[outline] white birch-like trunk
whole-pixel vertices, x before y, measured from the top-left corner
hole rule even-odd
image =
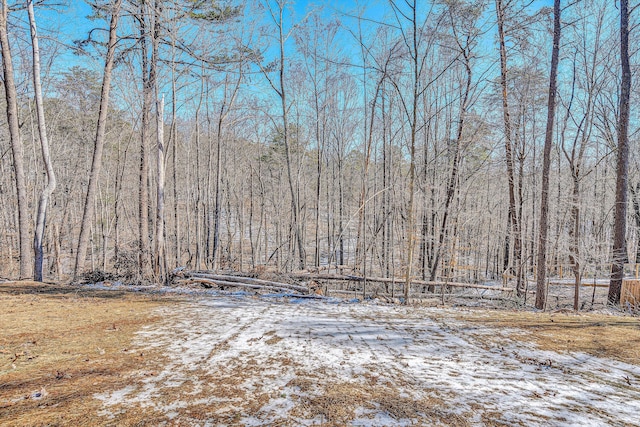
[[[156,260],[155,264],[156,268],[156,275],[161,282],[164,282],[166,270],[165,254],[165,202],[164,198],[165,184],[164,141],[164,122],[163,118],[164,110],[164,95],[157,103],[157,171],[158,175],[157,184],[157,207],[156,230]]]
[[[40,196],[38,206],[36,222],[36,227],[33,246],[35,254],[34,261],[34,281],[42,281],[43,277],[43,240],[46,223],[46,213],[48,202],[56,186],[56,179],[51,160],[45,119],[40,76],[40,58],[38,38],[33,5],[33,0],[27,0],[28,12],[32,45],[33,61],[33,78],[40,144],[47,177],[47,184]]]

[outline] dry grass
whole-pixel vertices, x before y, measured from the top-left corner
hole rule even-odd
[[[175,297],[155,297],[118,291],[99,291],[29,282],[0,283],[0,426],[36,426],[53,425],[78,426],[111,425],[126,426],[149,425],[199,425],[205,422],[238,426],[244,416],[259,416],[266,404],[280,397],[291,398],[296,403],[290,414],[301,419],[321,419],[324,426],[343,426],[356,418],[355,408],[385,413],[395,419],[409,419],[424,425],[468,425],[467,417],[454,414],[445,398],[430,397],[417,400],[400,393],[396,385],[379,381],[376,375],[366,374],[350,381],[328,377],[322,372],[305,372],[298,369],[296,361],[282,358],[229,363],[214,374],[204,369],[196,369],[177,387],[160,387],[152,399],[161,407],[180,401],[185,406],[174,409],[177,417],[170,421],[164,412],[137,404],[109,406],[113,418],[99,417],[103,403],[92,395],[120,390],[127,386],[140,387],[140,379],[162,371],[165,360],[161,349],[142,353],[131,349],[135,331],[159,320],[153,310],[161,305],[176,302]],[[541,348],[556,351],[577,351],[637,364],[640,359],[640,323],[638,318],[591,314],[485,311],[458,312],[452,315],[470,325],[481,325],[497,329],[516,328],[511,338],[538,343]],[[264,374],[271,365],[295,371],[297,376],[286,385],[297,392],[288,396],[278,389],[257,393],[244,386],[246,381],[268,382],[273,379]],[[268,345],[276,345],[283,339],[270,330],[262,337]],[[483,414],[485,425],[499,425],[500,414]],[[229,342],[223,341],[211,351],[220,351]],[[296,425],[295,420],[287,420],[275,425]]]
[[[576,314],[572,312],[540,313],[509,311],[472,312],[461,313],[458,317],[466,322],[480,324],[499,329],[506,328],[519,328],[523,333],[515,333],[510,337],[523,341],[534,341],[542,350],[583,352],[598,357],[605,357],[632,364],[638,364],[640,360],[640,320],[636,317],[584,313]]]
[[[148,367],[151,372],[159,361],[158,355],[131,351],[131,342],[135,332],[145,325],[155,321],[151,310],[163,303],[156,298],[121,292],[80,291],[70,286],[59,286],[30,282],[13,282],[0,284],[0,372],[0,424],[8,426],[69,425],[79,426],[104,425],[107,420],[96,417],[102,403],[91,396],[96,393],[119,389],[131,382],[131,373]],[[111,421],[119,425],[136,425],[162,420],[156,415],[141,410],[134,414],[123,414]]]
[[[386,385],[356,381],[344,382],[337,381],[326,382],[319,378],[313,379],[308,376],[300,375],[287,384],[300,390],[299,404],[292,413],[303,418],[321,418],[323,426],[346,426],[356,418],[355,408],[360,408],[385,413],[393,419],[418,421],[423,425],[441,425],[464,426],[468,425],[467,419],[446,410],[441,399],[433,397],[418,400],[400,395],[398,391]]]

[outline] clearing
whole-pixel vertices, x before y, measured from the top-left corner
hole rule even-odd
[[[640,426],[640,323],[637,317],[608,314],[539,313],[454,307],[418,307],[262,296],[134,292],[19,282],[0,284],[0,425],[180,425],[301,426],[510,425]]]

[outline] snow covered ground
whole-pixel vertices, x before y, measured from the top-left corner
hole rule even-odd
[[[448,425],[640,426],[640,360],[638,366],[578,353],[561,353],[539,350],[534,344],[511,339],[509,330],[490,328],[460,320],[460,310],[302,300],[226,296],[204,297],[160,308],[164,320],[139,332],[136,344],[140,349],[156,349],[165,355],[161,370],[140,372],[124,390],[94,396],[103,401],[105,417],[137,404],[163,413],[181,425],[346,425],[369,426]]]

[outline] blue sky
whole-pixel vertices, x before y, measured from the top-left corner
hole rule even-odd
[[[67,7],[59,7],[55,10],[40,8],[36,8],[36,17],[43,36],[51,33],[47,29],[56,31],[61,42],[68,44],[74,40],[84,37],[90,29],[96,26],[106,26],[105,22],[93,22],[86,17],[91,14],[91,9],[84,1],[76,0],[70,0]],[[310,10],[317,8],[324,8],[326,15],[345,13],[351,13],[364,7],[366,17],[375,20],[380,20],[384,18],[384,13],[389,10],[388,0],[297,0],[292,2],[292,6],[298,19],[302,17]],[[553,6],[553,0],[534,0],[534,7]]]
[[[86,37],[91,29],[97,27],[106,28],[107,24],[104,20],[93,21],[87,18],[92,13],[92,9],[84,1],[76,0],[70,0],[66,6],[59,6],[54,9],[37,7],[35,12],[37,23],[41,37],[53,37],[65,45],[72,45],[73,41]],[[353,12],[359,8],[366,7],[366,16],[373,19],[381,19],[383,15],[385,0],[360,1],[356,0],[329,0],[325,1],[309,0],[298,0],[291,4],[297,19],[299,19],[315,8],[323,8],[327,16],[333,15],[342,12]],[[72,58],[68,58],[70,62],[75,62]],[[26,13],[24,18],[19,17],[26,20]],[[80,58],[75,59],[82,62]]]
[[[95,27],[106,28],[108,23],[103,20],[93,21],[87,18],[92,12],[91,8],[83,1],[77,0],[70,0],[67,4],[56,9],[36,8],[36,17],[42,38],[49,37],[57,40],[65,46],[71,46],[74,40],[85,38],[90,30]],[[375,21],[384,20],[384,14],[389,12],[388,0],[327,0],[323,1],[313,0],[299,0],[291,3],[294,14],[294,22],[299,22],[311,9],[320,8],[324,10],[323,14],[328,17],[345,13],[350,14],[355,14],[357,10],[364,8],[366,17]],[[56,60],[54,64],[54,70],[62,71],[77,65],[100,71],[103,65],[101,57],[94,61],[90,57],[76,55],[63,48],[56,53]],[[549,6],[553,4],[553,0],[535,0],[534,7]],[[342,15],[341,21],[348,26],[356,21]],[[26,21],[26,13],[21,11],[15,18]],[[493,13],[493,1],[491,0],[487,13]],[[493,17],[488,15],[487,19],[489,24],[493,21]],[[487,35],[487,40],[493,39],[491,35]]]

